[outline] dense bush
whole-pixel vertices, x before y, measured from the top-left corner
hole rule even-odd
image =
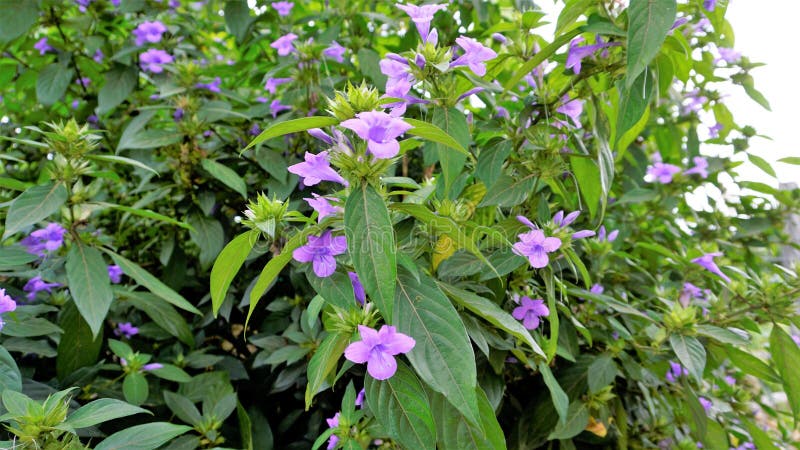
[[[6,447],[58,449],[329,448],[487,449],[580,448],[779,448],[800,440],[800,349],[796,335],[800,269],[778,259],[787,240],[782,225],[800,205],[798,192],[738,180],[736,170],[744,158],[774,177],[771,166],[747,150],[756,131],[730,113],[716,89],[733,82],[768,109],[749,72],[759,65],[736,52],[724,0],[567,0],[549,28],[534,2],[497,0],[420,6],[369,1],[279,2],[142,0],[0,1],[2,122],[0,126],[0,215],[4,224],[0,249],[0,385]]]

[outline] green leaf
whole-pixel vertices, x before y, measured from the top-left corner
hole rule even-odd
[[[263,131],[247,145],[244,150],[246,150],[269,139],[314,128],[322,128],[338,124],[339,120],[333,117],[315,116],[290,120],[274,124],[268,127]]]
[[[750,420],[740,419],[744,424],[756,449],[763,450],[778,450],[778,448],[775,444],[774,440],[762,429]]]
[[[796,165],[800,165],[800,157],[786,157],[778,160],[778,162],[783,162],[781,163]]]
[[[0,270],[26,264],[34,261],[38,259],[37,255],[30,253],[22,246],[7,246],[5,247],[0,247]]]
[[[599,168],[594,160],[587,158],[574,156],[570,158],[570,163],[579,186],[581,195],[584,199],[591,217],[594,218],[600,205],[602,193],[602,188]]]
[[[377,52],[367,47],[361,47],[356,54],[361,73],[365,75],[372,81],[374,86],[386,86],[387,77],[381,72],[379,64],[381,57]]]
[[[67,423],[75,429],[85,428],[115,419],[141,413],[153,414],[146,410],[119,400],[108,398],[103,398],[91,402],[81,407],[67,417]]]
[[[544,361],[538,363],[538,368],[550,393],[553,405],[558,413],[560,419],[559,424],[566,424],[568,417],[569,398],[553,375],[551,369]]]
[[[616,365],[612,357],[608,355],[599,355],[591,364],[588,369],[587,376],[589,391],[591,394],[595,394],[605,387],[612,383],[618,372]]]
[[[741,346],[745,346],[749,343],[747,339],[738,334],[726,329],[707,324],[700,324],[695,326],[697,334],[714,339],[721,343],[730,344]]]
[[[748,153],[747,155],[750,162],[772,177],[777,177],[776,173],[770,164],[764,159],[752,153]]]
[[[123,382],[122,388],[125,399],[128,402],[135,405],[139,405],[143,403],[147,400],[149,393],[149,387],[145,376],[139,372],[133,372],[126,375]]]
[[[580,16],[585,14],[587,9],[591,6],[595,4],[594,0],[567,0],[565,5],[558,16],[555,34],[559,34],[564,31],[564,29],[573,24]]]
[[[56,335],[62,333],[62,329],[44,318],[37,317],[32,318],[28,318],[22,321],[11,320],[7,319],[5,325],[2,330],[3,335],[18,337],[32,337],[48,335]]]
[[[113,110],[125,100],[133,91],[137,84],[138,80],[138,69],[135,65],[127,66],[117,65],[105,74],[105,82],[98,95],[98,101],[97,114],[104,114]]]
[[[318,347],[308,363],[307,372],[307,381],[305,395],[305,410],[308,411],[312,403],[313,398],[320,390],[328,376],[336,369],[339,360],[349,342],[349,336],[339,333],[332,333],[327,335]]]
[[[569,405],[566,415],[566,421],[560,422],[548,437],[549,440],[562,439],[569,439],[578,435],[585,429],[589,423],[589,412],[587,407],[581,401],[575,401]]]
[[[344,221],[348,252],[352,259],[353,265],[368,296],[375,304],[387,323],[392,323],[395,288],[395,280],[397,275],[396,246],[393,226],[385,201],[373,187],[366,183],[352,189],[345,203]]]
[[[488,148],[482,149],[478,157],[475,172],[475,176],[484,183],[490,189],[502,174],[502,169],[506,159],[512,151],[512,143],[506,140],[501,140]]]
[[[151,450],[160,447],[172,439],[192,430],[190,426],[179,425],[163,422],[156,422],[134,426],[123,430],[113,434],[98,444],[94,450]]]
[[[410,135],[420,137],[426,140],[443,145],[465,155],[469,155],[469,153],[461,143],[439,127],[433,124],[414,119],[404,118],[403,120],[414,127],[405,132]]]
[[[166,147],[181,141],[184,137],[176,130],[167,130],[155,129],[139,131],[134,134],[128,134],[126,128],[126,133],[124,133],[117,148],[117,152],[126,149],[148,149]]]
[[[163,379],[180,383],[185,383],[191,381],[192,377],[182,369],[176,366],[168,364],[162,364],[161,368],[150,370],[149,372],[158,377]]]
[[[352,283],[348,275],[337,272],[328,277],[322,278],[316,276],[312,270],[306,270],[306,277],[310,284],[318,294],[329,304],[347,311],[356,305]]]
[[[433,279],[420,273],[420,282],[402,270],[398,277],[398,286],[395,307],[396,312],[393,323],[399,332],[409,335],[417,341],[415,347],[406,355],[419,376],[436,391],[442,393],[472,424],[480,427],[480,418],[475,390],[476,384],[476,368],[473,350],[465,328],[457,312],[445,295],[440,291]]]
[[[97,202],[97,204],[110,208],[122,211],[131,214],[146,218],[160,221],[181,227],[188,230],[192,230],[192,226],[186,223],[150,210],[130,207],[127,206],[101,202]]]
[[[559,36],[550,44],[546,46],[539,52],[535,54],[518,69],[514,73],[504,85],[505,91],[510,91],[515,89],[524,76],[530,74],[532,70],[546,60],[563,46],[569,42],[582,31],[576,29]]]
[[[251,230],[239,235],[227,244],[219,254],[215,261],[210,274],[210,290],[212,301],[213,314],[216,316],[224,300],[231,283],[243,264],[259,237],[259,232],[255,230]]]
[[[186,321],[172,306],[155,295],[141,292],[133,292],[124,294],[130,296],[128,302],[136,308],[142,311],[161,328],[190,347],[194,346],[194,336],[189,326]]]
[[[533,351],[543,357],[546,357],[541,348],[536,342],[529,331],[517,320],[507,312],[491,301],[468,291],[443,283],[438,284],[451,298],[463,307],[471,311],[477,316],[487,321],[496,327],[506,331],[510,334],[526,343]]]
[[[770,338],[770,353],[777,369],[781,377],[783,386],[794,417],[796,427],[800,418],[800,375],[800,348],[786,332],[778,325],[774,323]]]
[[[255,19],[250,16],[250,9],[245,0],[226,0],[224,8],[224,12],[225,22],[228,29],[236,38],[237,42],[242,42],[245,38],[250,25]]]
[[[98,336],[100,332],[113,299],[113,295],[107,270],[107,265],[103,259],[102,254],[95,248],[86,246],[80,242],[74,242],[67,256],[66,263],[66,271],[70,293],[78,310],[89,326],[94,336]]]
[[[43,68],[38,75],[36,83],[36,93],[38,101],[43,105],[48,106],[53,104],[62,98],[74,76],[74,70],[61,63],[52,63]]]
[[[202,267],[205,269],[212,264],[224,245],[224,232],[221,224],[218,220],[196,214],[191,214],[186,221],[194,228],[189,232],[191,240],[200,248],[199,259]]]
[[[489,189],[478,206],[481,207],[489,206],[510,207],[518,205],[524,202],[531,195],[537,180],[533,175],[529,175],[521,177],[513,177],[503,174],[501,174],[493,185]]]
[[[754,80],[752,76],[746,73],[739,73],[731,76],[731,79],[734,83],[742,86],[749,97],[767,110],[771,111],[770,105],[765,96],[754,87]]]
[[[18,392],[22,390],[22,378],[18,367],[14,359],[4,347],[0,346],[0,393],[8,391],[13,391]]]
[[[436,126],[459,143],[462,148],[469,148],[471,135],[466,119],[465,115],[461,112],[454,108],[447,109],[441,108],[435,108],[433,113],[432,122]],[[445,145],[436,143],[435,147],[438,157],[444,181],[444,188],[445,196],[452,198],[450,190],[453,183],[461,172],[466,161],[467,154],[459,152],[454,152]]]
[[[151,292],[169,303],[181,309],[198,315],[202,315],[199,310],[190,303],[183,297],[137,264],[114,252],[104,249],[105,252],[111,256],[115,263],[121,267],[124,273],[146,288]]]
[[[615,148],[627,131],[633,129],[642,118],[649,106],[656,86],[652,76],[649,72],[643,72],[636,79],[632,85],[625,87],[622,82],[617,85],[620,97],[617,114],[615,140],[614,144]]]
[[[444,396],[433,391],[429,391],[431,410],[436,423],[438,445],[440,450],[503,450],[507,448],[503,431],[500,427],[491,404],[482,389],[478,387],[476,391],[479,410],[484,431],[470,424],[458,410],[454,408]]]
[[[778,375],[771,367],[755,356],[747,352],[729,345],[725,347],[730,362],[744,372],[762,380],[773,383],[780,383],[781,379]]]
[[[62,182],[34,186],[28,189],[13,200],[10,205],[5,222],[5,230],[3,234],[3,240],[17,232],[46,218],[60,209],[67,199],[67,189]]]
[[[224,165],[209,159],[203,159],[201,162],[202,168],[225,185],[242,195],[243,199],[247,199],[247,187],[245,182],[235,171]]]
[[[38,18],[38,0],[0,0],[0,42],[8,42],[24,34],[31,26],[35,24]]]
[[[169,391],[164,391],[163,394],[166,405],[176,416],[184,422],[196,426],[201,426],[203,418],[199,411],[193,402],[186,397]]]
[[[376,380],[369,375],[365,379],[366,401],[376,420],[390,437],[398,442],[403,448],[419,450],[429,449],[434,450],[436,446],[436,432],[432,414],[424,389],[415,375],[402,361],[397,361],[397,370],[393,376],[383,381]]]
[[[632,0],[628,10],[627,64],[626,85],[630,87],[657,54],[674,22],[677,9],[676,0]]]
[[[84,155],[85,158],[92,160],[108,162],[113,163],[118,163],[130,165],[146,170],[158,176],[158,172],[150,167],[134,159],[112,155]]]
[[[706,351],[702,344],[694,337],[678,334],[672,334],[669,339],[672,348],[682,365],[701,383],[706,362]]]
[[[98,336],[94,337],[92,330],[80,314],[74,302],[68,302],[62,309],[59,323],[63,331],[58,343],[56,361],[56,373],[60,381],[82,367],[93,365],[98,359],[103,342],[102,328]]]

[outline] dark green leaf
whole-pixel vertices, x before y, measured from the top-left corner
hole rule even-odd
[[[52,105],[63,97],[74,75],[74,70],[65,66],[64,64],[56,63],[52,63],[41,70],[37,77],[36,88],[36,94],[39,102],[46,106]]]
[[[0,42],[8,42],[15,38],[24,34],[37,21],[38,15],[38,0],[0,0]]]
[[[94,450],[151,450],[160,447],[172,439],[182,434],[189,432],[193,428],[182,425],[176,425],[164,422],[156,422],[134,426],[123,430],[113,434],[98,444]]]
[[[75,242],[70,249],[66,261],[66,271],[70,292],[78,310],[89,326],[94,336],[98,336],[113,299],[113,295],[107,269],[107,265],[103,259],[102,254],[96,249],[85,245],[79,242]]]
[[[672,334],[669,339],[672,348],[681,363],[698,381],[702,381],[703,373],[706,362],[706,351],[702,344],[694,337],[678,334]]]
[[[510,142],[506,140],[502,140],[486,149],[482,149],[478,157],[475,172],[475,176],[483,182],[490,189],[502,174],[502,169],[506,159],[511,152],[512,146]]]
[[[249,27],[253,20],[250,15],[250,9],[245,0],[227,0],[225,3],[224,12],[225,22],[228,29],[236,38],[237,42],[242,42],[246,36]]]
[[[579,434],[586,428],[589,423],[589,412],[587,407],[581,401],[576,401],[570,404],[566,414],[567,416],[566,421],[559,423],[547,438],[551,440],[560,439],[569,439]]]
[[[106,73],[105,78],[105,82],[98,95],[98,103],[97,114],[104,114],[111,111],[124,101],[133,91],[137,84],[138,78],[138,69],[135,65],[127,66],[117,65]]]
[[[320,390],[328,376],[336,369],[338,362],[348,343],[349,339],[347,335],[339,333],[330,333],[326,337],[318,347],[308,364],[307,373],[307,381],[305,395],[305,407],[306,411],[310,408],[313,398]]]
[[[206,268],[211,265],[224,246],[224,232],[221,224],[218,220],[196,214],[191,214],[186,221],[194,228],[189,233],[192,241],[200,248],[199,259],[202,267]]]
[[[17,232],[46,218],[60,209],[67,199],[67,190],[64,184],[59,182],[31,187],[17,197],[12,201],[7,214],[3,236],[3,240]]]
[[[235,171],[224,165],[215,161],[208,159],[203,159],[201,162],[202,168],[225,185],[242,195],[243,199],[247,199],[247,187],[245,182]]]
[[[465,155],[469,154],[465,147],[461,143],[439,127],[433,124],[414,119],[404,118],[404,121],[413,126],[406,134],[419,137],[435,143],[441,144]]]
[[[171,305],[155,295],[141,292],[135,292],[129,294],[131,298],[127,301],[136,308],[142,311],[156,323],[160,327],[171,335],[176,337],[190,347],[194,347],[194,337],[190,328],[186,321]]]
[[[139,131],[133,135],[127,136],[127,133],[121,138],[118,146],[117,151],[125,149],[148,149],[165,147],[180,142],[183,136],[175,130],[170,130],[152,129],[150,130]]]
[[[787,396],[787,400],[794,416],[796,426],[800,418],[800,375],[800,347],[794,341],[791,336],[784,331],[780,326],[774,323],[770,338],[770,353],[781,377],[783,386]]]
[[[549,366],[544,362],[539,362],[538,367],[546,386],[548,387],[553,405],[560,418],[559,423],[560,425],[566,424],[568,417],[569,398],[553,375]]]
[[[432,122],[449,136],[459,143],[462,148],[469,148],[471,135],[466,119],[465,115],[461,112],[454,108],[447,109],[441,108],[436,108],[433,113]],[[462,170],[466,161],[467,155],[460,152],[454,152],[446,146],[441,144],[435,144],[444,182],[444,192],[447,193],[446,197],[452,197],[450,190],[451,186]]]
[[[122,388],[125,399],[128,402],[135,405],[139,405],[143,403],[147,400],[149,393],[149,388],[146,377],[142,373],[134,372],[126,375],[123,382]]]
[[[202,424],[203,418],[199,411],[192,401],[181,395],[168,391],[164,391],[163,394],[166,405],[176,416],[184,422],[195,426],[199,426]]]
[[[510,207],[518,205],[525,201],[533,192],[532,191],[536,183],[536,179],[533,175],[529,175],[521,177],[513,177],[502,174],[490,188],[478,206],[480,207],[491,206]]]
[[[482,389],[478,386],[477,391],[478,405],[483,425],[483,430],[470,424],[458,410],[454,408],[444,396],[430,390],[429,395],[432,413],[436,423],[438,444],[440,450],[506,450],[505,437],[496,417],[493,409]]]
[[[141,413],[152,414],[147,410],[131,405],[119,400],[108,398],[103,398],[91,402],[81,407],[66,418],[69,425],[76,429],[84,428],[115,419]]]
[[[80,368],[94,364],[97,360],[103,343],[103,331],[95,338],[90,327],[79,313],[73,301],[63,306],[59,323],[63,331],[58,344],[56,362],[56,371],[58,378],[62,380]]]
[[[587,379],[590,393],[594,394],[613,382],[618,372],[616,365],[612,357],[608,355],[599,355],[592,363],[588,369]]]
[[[622,82],[618,84],[619,96],[620,94],[617,116],[617,122],[614,146],[618,143],[626,132],[634,127],[644,115],[649,105],[655,89],[655,83],[652,76],[649,72],[642,72],[636,79],[632,85],[625,87]]]
[[[4,347],[0,346],[0,392],[10,391],[14,391],[18,392],[22,390],[22,381],[20,372],[14,359]]]
[[[630,87],[648,65],[658,52],[674,22],[677,9],[676,0],[632,0],[628,10],[628,23],[627,64],[626,83]]]

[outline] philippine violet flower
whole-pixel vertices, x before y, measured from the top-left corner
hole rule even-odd
[[[110,281],[115,284],[120,283],[123,272],[120,266],[116,265],[110,265],[107,267],[107,271]]]
[[[350,344],[345,350],[345,358],[355,363],[367,363],[367,371],[369,375],[378,380],[385,380],[393,376],[397,369],[397,364],[394,356],[399,354],[406,353],[413,349],[415,345],[415,340],[407,335],[397,332],[395,326],[383,325],[378,331],[363,325],[357,327],[362,340]]]
[[[534,330],[540,325],[540,317],[547,317],[550,311],[542,299],[532,299],[524,295],[521,299],[520,305],[513,310],[512,315],[515,319],[522,321],[524,327],[529,330]]]
[[[366,295],[365,290],[356,272],[349,271],[348,273],[354,293],[355,298],[359,303],[363,305],[366,300]]]
[[[40,55],[43,55],[50,51],[54,51],[54,48],[48,44],[48,39],[47,37],[43,37],[38,41],[34,44],[34,48],[39,51]]]
[[[221,92],[220,86],[222,81],[220,77],[215,77],[213,81],[209,83],[198,83],[194,86],[197,88],[206,89],[212,92],[218,93]]]
[[[163,65],[171,63],[174,61],[173,57],[168,53],[162,50],[156,49],[150,49],[140,55],[140,65],[143,70],[155,73],[163,73]]]
[[[358,393],[356,398],[355,401],[355,406],[362,407],[364,402],[366,393],[364,388],[362,388]]]
[[[430,24],[432,21],[436,12],[447,9],[446,5],[432,4],[419,6],[407,4],[398,4],[397,7],[407,13],[415,25],[424,43],[427,42],[430,30]]]
[[[92,58],[93,60],[99,64],[102,64],[105,56],[101,49],[97,49],[94,54]]]
[[[703,3],[704,8],[709,11],[714,11],[714,10],[716,6],[717,0],[704,0]]]
[[[495,51],[483,45],[474,39],[468,37],[463,36],[456,38],[456,43],[464,50],[464,54],[451,63],[449,67],[468,66],[477,76],[482,76],[486,74],[486,70],[485,61],[493,59],[498,55]]]
[[[265,85],[265,89],[272,94],[276,94],[276,90],[279,85],[291,82],[294,79],[290,78],[269,78]]]
[[[27,292],[26,298],[32,302],[35,298],[37,293],[43,291],[48,293],[52,293],[52,288],[59,287],[62,285],[59,283],[48,283],[43,280],[40,276],[36,276],[28,281],[23,288],[23,291]]]
[[[572,120],[576,128],[581,128],[581,123],[579,119],[582,113],[583,109],[583,101],[577,99],[569,100],[569,96],[564,96],[562,99],[562,103],[556,110],[556,112],[564,114]]]
[[[721,271],[714,261],[714,257],[720,256],[724,255],[720,252],[714,252],[713,253],[709,253],[693,259],[690,261],[702,267],[718,276],[727,282],[731,282],[731,279]]]
[[[329,428],[338,428],[340,416],[340,412],[337,412],[333,417],[325,419],[327,424],[328,424]],[[339,437],[334,433],[329,438],[327,450],[333,450],[337,446],[339,441]]]
[[[657,181],[662,184],[668,184],[672,182],[673,176],[682,170],[677,166],[659,161],[655,161],[653,165],[649,166],[647,170],[647,175],[655,181]]]
[[[286,56],[295,51],[295,49],[293,45],[293,41],[299,37],[293,33],[289,33],[279,38],[269,45],[273,48],[276,49],[279,56]]]
[[[685,308],[688,307],[692,299],[700,299],[704,298],[703,292],[700,288],[689,282],[685,282],[679,296],[678,302]]]
[[[1,314],[15,310],[17,305],[11,296],[7,295],[5,289],[0,288],[0,314]],[[0,316],[0,329],[1,331],[5,323]]]
[[[123,336],[128,339],[139,333],[139,328],[134,326],[129,322],[120,322],[114,330],[114,334],[117,336]]]
[[[599,42],[593,45],[579,46],[584,40],[584,38],[580,36],[571,41],[569,47],[565,67],[568,69],[572,69],[574,74],[579,74],[582,66],[582,60],[588,56],[594,54],[597,50],[614,46],[619,45],[619,43],[607,43]]]
[[[347,249],[347,244],[345,236],[332,236],[332,230],[326,230],[321,236],[308,236],[308,240],[307,244],[294,250],[292,256],[296,261],[304,263],[311,262],[316,276],[322,278],[329,277],[335,272],[336,266],[335,256],[345,253]]]
[[[147,43],[157,43],[161,41],[163,33],[167,31],[166,25],[159,21],[147,21],[142,23],[135,29],[133,31],[136,46],[141,46]]]
[[[684,171],[684,175],[696,174],[700,175],[700,177],[704,179],[708,177],[708,172],[707,170],[708,166],[708,162],[705,158],[700,156],[695,156],[697,157],[693,157],[694,166],[691,168]]]
[[[324,151],[316,155],[306,152],[304,157],[305,161],[288,167],[288,171],[304,178],[301,183],[305,186],[312,186],[324,181],[330,181],[339,183],[348,186],[348,182],[330,167],[330,162],[328,159],[328,151]]]
[[[275,99],[270,103],[269,108],[273,118],[276,118],[279,113],[283,111],[290,110],[292,109],[291,106],[281,104],[280,99]]]
[[[45,228],[34,231],[28,236],[21,240],[20,244],[26,247],[28,253],[34,254],[40,257],[44,257],[48,253],[54,252],[60,248],[63,243],[63,238],[67,230],[57,223],[49,223]]]
[[[738,62],[741,58],[741,53],[733,49],[720,47],[718,49],[719,57],[715,59],[715,63],[720,61],[724,61],[728,64],[732,64]]]
[[[335,41],[333,41],[330,46],[325,49],[322,53],[325,57],[331,58],[339,63],[344,63],[344,58],[343,56],[346,50],[347,49]]]
[[[318,214],[318,223],[328,216],[334,215],[342,211],[342,207],[331,205],[331,199],[312,192],[312,198],[303,198]]]
[[[355,132],[360,138],[367,141],[367,147],[370,153],[379,159],[386,159],[394,157],[399,153],[400,147],[397,138],[413,126],[400,119],[381,111],[369,111],[356,114],[356,118],[343,121],[340,125]]]
[[[690,375],[689,374],[688,370],[679,363],[670,360],[669,365],[670,367],[665,375],[665,379],[669,382],[673,383],[677,381],[681,377]]]
[[[292,9],[295,3],[283,1],[278,2],[274,2],[271,4],[272,8],[276,10],[279,16],[284,17],[290,15]]]
[[[521,256],[527,257],[532,267],[537,268],[544,268],[549,262],[548,253],[554,252],[560,248],[562,242],[559,238],[553,237],[546,237],[543,231],[539,229],[532,229],[531,231],[518,235],[520,241],[514,244],[512,248],[513,252]]]
[[[598,241],[603,242],[611,242],[615,241],[619,234],[619,230],[614,230],[608,233],[604,225],[601,225],[598,231]]]
[[[706,414],[708,414],[713,406],[713,402],[710,400],[706,398],[701,396],[702,397],[698,397],[699,402],[703,408]]]
[[[604,293],[604,286],[598,283],[594,283],[591,287],[589,291],[590,292],[594,294],[600,295]]]

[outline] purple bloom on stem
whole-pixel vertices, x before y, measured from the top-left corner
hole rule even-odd
[[[281,104],[280,99],[275,99],[270,103],[269,108],[273,118],[276,118],[279,113],[286,110],[292,110],[291,106]]]
[[[741,58],[741,53],[733,49],[720,47],[718,49],[719,57],[715,59],[715,63],[720,61],[724,61],[728,64],[732,64],[738,62]]]
[[[455,39],[456,43],[464,50],[464,54],[451,63],[450,67],[462,66],[467,65],[476,75],[481,76],[485,75],[486,71],[485,61],[493,59],[497,56],[495,51],[483,45],[474,39],[468,37],[462,36]]]
[[[434,17],[435,13],[441,10],[446,10],[447,5],[433,4],[418,6],[414,5],[398,4],[396,6],[408,14],[413,22],[414,22],[423,42],[426,42],[429,35],[430,28],[430,24]]]
[[[509,119],[510,115],[507,109],[501,106],[497,106],[496,109],[497,112],[495,116],[497,118],[502,118]]]
[[[713,404],[710,400],[704,397],[698,397],[698,399],[706,414],[708,414],[710,411]]]
[[[355,402],[355,406],[362,407],[365,399],[365,390],[366,389],[362,388],[357,395]]]
[[[84,13],[87,11],[87,7],[91,4],[93,0],[75,0],[78,5],[78,7],[79,11]]]
[[[663,184],[667,184],[671,183],[675,174],[681,172],[680,168],[674,165],[657,161],[647,169],[647,175],[654,179],[653,180]]]
[[[333,145],[334,142],[332,137],[323,130],[319,128],[313,128],[306,131],[310,134],[310,135],[320,140],[329,145]]]
[[[703,256],[692,259],[691,263],[692,262],[719,276],[721,278],[727,282],[731,282],[731,279],[721,271],[714,261],[714,257],[720,256],[724,255],[720,252],[711,253],[705,254]]]
[[[318,214],[318,222],[321,222],[325,217],[337,214],[342,211],[342,207],[331,205],[330,199],[312,192],[313,198],[303,198]]]
[[[727,375],[723,378],[723,379],[725,383],[729,385],[730,386],[735,386],[735,385],[737,381],[733,376]]]
[[[607,231],[604,225],[601,225],[598,231],[598,241],[614,242],[619,234],[619,230],[614,230],[607,234]]]
[[[303,177],[303,185],[308,186],[312,186],[324,181],[330,181],[339,183],[348,186],[347,181],[338,174],[335,170],[330,167],[330,163],[328,159],[328,152],[324,151],[316,155],[306,152],[305,155],[305,161],[288,167],[288,171],[297,175]]]
[[[494,40],[502,44],[506,44],[507,42],[507,38],[503,35],[499,33],[493,33],[491,36],[493,40]]]
[[[142,69],[154,73],[162,73],[163,69],[162,65],[172,63],[174,60],[170,54],[162,50],[156,49],[150,49],[140,55],[140,65]]]
[[[596,233],[592,230],[580,230],[580,231],[573,233],[571,237],[573,239],[578,239],[595,236]]]
[[[34,48],[39,51],[40,55],[43,55],[50,51],[54,51],[54,48],[48,44],[48,39],[47,37],[43,37],[38,41],[34,44]]]
[[[159,21],[153,21],[151,22],[147,21],[142,23],[135,29],[133,31],[135,38],[135,46],[141,46],[147,43],[157,43],[161,41],[163,33],[167,32],[167,29],[165,25]]]
[[[293,45],[293,41],[299,37],[293,33],[289,33],[281,37],[277,39],[277,40],[270,44],[271,47],[276,49],[279,56],[286,56],[295,51],[295,49]]]
[[[369,152],[377,158],[382,159],[392,158],[399,153],[400,147],[397,138],[405,132],[412,128],[412,126],[400,119],[380,111],[370,111],[356,114],[356,118],[343,121],[340,125],[355,132],[360,138],[367,141],[367,145]]]
[[[103,63],[105,54],[104,56],[103,52],[99,49],[97,49],[93,56],[93,60],[98,63],[100,64]]]
[[[708,177],[708,172],[707,170],[708,166],[708,162],[705,158],[700,156],[693,157],[693,160],[695,165],[689,169],[684,171],[684,175],[696,174],[700,175],[700,177],[704,179]]]
[[[532,299],[524,295],[521,299],[521,305],[517,307],[513,310],[512,315],[515,319],[522,321],[525,328],[529,330],[534,330],[540,325],[540,317],[547,317],[550,312],[542,299]]]
[[[677,381],[678,378],[689,375],[689,371],[679,363],[672,361],[669,362],[670,367],[665,375],[665,379],[669,382],[673,383]]]
[[[553,216],[552,222],[560,228],[564,228],[564,227],[568,226],[576,220],[580,213],[580,211],[574,211],[564,216],[564,212],[562,209]]]
[[[28,236],[21,240],[20,244],[26,247],[28,253],[35,254],[42,257],[49,253],[53,252],[59,249],[63,243],[63,237],[67,230],[57,223],[49,223],[45,228],[34,231]]]
[[[596,283],[591,286],[589,292],[599,295],[604,293],[604,288],[601,284],[597,283]]]
[[[80,105],[80,101],[76,99],[72,101],[71,104],[72,109],[78,109],[78,108]]]
[[[724,127],[725,126],[720,123],[716,123],[716,124],[710,127],[709,128],[709,137],[711,138],[715,138],[719,137],[719,133]]]
[[[699,90],[695,90],[687,93],[685,101],[683,105],[682,104],[683,113],[686,114],[693,112],[697,112],[703,109],[704,105],[708,102],[708,98],[700,94]]]
[[[692,299],[701,299],[704,297],[703,292],[700,288],[689,282],[685,282],[681,291],[679,298],[679,302],[684,308],[688,307]]]
[[[163,364],[159,363],[148,363],[150,364],[145,364],[141,369],[142,372],[156,370],[164,368]]]
[[[248,132],[251,136],[258,136],[261,132],[262,131],[257,123],[254,123],[251,127]]]
[[[116,265],[109,265],[107,268],[108,275],[111,282],[115,284],[120,283],[122,275],[123,275],[123,271],[120,266]]]
[[[800,346],[800,335],[793,334],[792,337],[791,335],[793,341],[799,346]]]
[[[130,322],[120,322],[114,330],[114,334],[117,336],[123,336],[128,339],[139,333],[139,329],[131,324]]]
[[[573,70],[574,74],[580,74],[583,59],[593,54],[600,49],[619,45],[619,43],[600,43],[592,45],[580,46],[578,45],[584,41],[583,37],[579,36],[571,41],[569,47],[565,67]]]
[[[477,87],[470,89],[459,96],[458,99],[459,101],[472,95],[477,94],[484,91],[485,89],[481,87]]]
[[[348,273],[353,289],[355,298],[359,303],[363,305],[366,300],[366,295],[365,290],[356,272],[349,271]]]
[[[397,368],[397,364],[394,355],[408,352],[415,347],[415,340],[406,334],[396,332],[395,326],[383,325],[378,331],[359,324],[358,329],[362,340],[352,343],[344,350],[345,357],[353,363],[367,363],[367,372],[374,378],[378,380],[385,380],[393,376]]]
[[[6,293],[5,289],[0,288],[0,314],[7,312],[14,311],[17,305],[11,296]]]
[[[276,89],[279,85],[291,82],[294,79],[290,78],[269,78],[265,85],[265,89],[272,94],[276,94]]]
[[[346,50],[346,48],[342,46],[335,41],[333,41],[330,46],[325,49],[322,54],[327,57],[335,60],[340,63],[344,62],[343,56]]]
[[[173,116],[174,121],[177,122],[181,121],[184,116],[185,113],[183,108],[178,107],[178,108],[174,111]]]
[[[347,247],[346,238],[343,236],[332,236],[331,230],[326,230],[322,235],[318,236],[309,235],[307,244],[294,250],[292,256],[296,261],[305,263],[312,262],[314,272],[316,276],[321,278],[328,277],[334,273],[336,268],[336,262],[334,256],[345,253]]]
[[[295,3],[283,1],[278,2],[274,2],[270,5],[278,12],[279,15],[284,17],[290,15],[292,9]]]
[[[221,92],[220,86],[222,81],[220,77],[216,77],[213,81],[209,83],[196,83],[195,87],[209,90],[209,91],[217,93]]]
[[[35,299],[37,293],[43,291],[51,293],[52,288],[61,286],[61,283],[48,283],[43,280],[40,276],[36,276],[28,281],[23,288],[23,292],[24,291],[29,293],[25,296],[31,301]]]
[[[325,419],[327,424],[328,424],[329,428],[337,428],[339,425],[340,414],[338,411],[333,417]],[[339,438],[335,433],[330,436],[328,443],[327,450],[333,450],[338,444]]]
[[[543,230],[535,229],[525,233],[518,235],[521,240],[513,245],[513,252],[519,255],[527,257],[532,267],[537,268],[542,268],[548,265],[549,260],[548,253],[552,253],[559,249],[562,243],[560,239],[555,237],[545,237]]]
[[[704,0],[703,5],[706,10],[710,11],[714,11],[714,10],[716,6],[717,0]]]
[[[562,105],[557,108],[556,112],[565,114],[567,116],[572,120],[577,128],[581,128],[581,124],[579,120],[581,114],[583,110],[583,101],[577,99],[569,100],[569,96],[564,96],[562,99]]]

